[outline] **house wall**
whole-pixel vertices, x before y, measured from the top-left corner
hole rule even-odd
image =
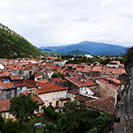
[[[25,75],[27,79],[28,78],[30,77],[29,72],[32,71],[32,75],[33,73],[34,75],[33,70],[23,70],[23,75]]]
[[[14,116],[8,112],[1,112],[1,116],[5,119],[14,119]]]
[[[91,71],[90,74],[91,77],[99,77],[101,72],[97,71]]]
[[[54,107],[58,106],[60,107],[62,106],[60,105],[59,105],[59,102],[57,102],[61,97],[62,98],[67,98],[67,90],[62,90],[64,91],[57,91],[48,93],[40,94],[39,95],[40,98],[44,101],[46,106],[49,106],[50,104]],[[57,106],[57,103],[58,104]]]
[[[96,79],[96,83],[99,85],[98,90],[98,94],[96,94],[100,97],[107,97],[111,96],[115,98],[115,105],[117,101],[117,90],[116,90],[109,86],[97,80]]]
[[[17,96],[21,95],[19,94],[25,91],[27,91],[27,87],[25,86],[21,87],[17,87]]]
[[[0,100],[3,99],[3,92],[0,88]]]
[[[79,92],[80,91],[79,87],[72,83],[68,81],[67,82],[68,88],[71,90],[75,90]]]
[[[16,89],[14,88],[14,89],[6,89],[1,91],[3,91],[3,96],[2,96],[2,99],[7,99],[7,98],[11,98],[16,96]],[[10,96],[9,95],[10,95]],[[8,96],[9,96],[9,97]]]
[[[66,94],[68,95],[68,99],[69,97],[71,101],[73,101],[75,96],[75,94],[70,93]]]

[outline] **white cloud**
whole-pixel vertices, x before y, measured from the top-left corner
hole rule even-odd
[[[33,0],[16,0],[12,1],[8,0],[3,0],[5,1],[0,0],[0,22],[5,25],[12,29],[23,36],[37,46],[43,46],[56,45],[76,43],[86,40],[91,41],[103,42],[126,46],[132,45],[133,39],[133,1],[131,0],[72,0],[37,0],[39,1]]]

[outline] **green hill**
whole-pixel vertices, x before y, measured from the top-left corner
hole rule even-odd
[[[1,50],[0,54],[0,58],[9,58],[7,59],[14,58],[20,58],[30,57],[28,58],[37,57],[43,54],[29,42],[24,38],[15,32],[11,30],[7,27],[3,26],[5,25],[0,24],[0,52]]]

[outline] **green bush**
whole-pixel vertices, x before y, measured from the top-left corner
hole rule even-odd
[[[6,123],[3,125],[2,129],[3,133],[18,133],[19,131],[19,125],[17,121],[14,121],[13,123],[12,119],[8,119]]]
[[[87,132],[88,133],[98,133],[98,131],[96,127],[92,129]]]
[[[56,120],[58,118],[59,114],[57,111],[56,113],[54,107],[50,106],[46,107],[46,106],[43,107],[44,111],[44,114],[48,116],[53,120]]]

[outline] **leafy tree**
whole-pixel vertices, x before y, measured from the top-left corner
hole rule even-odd
[[[1,112],[0,114],[0,131],[2,131],[2,128],[5,122],[3,117],[1,116]]]
[[[17,121],[12,121],[12,119],[8,119],[6,123],[3,125],[2,129],[3,133],[18,133],[19,131],[19,125]]]
[[[53,124],[47,123],[44,127],[44,131],[42,132],[47,133],[59,133],[59,131],[58,126],[57,126]]]
[[[129,48],[128,48],[125,55],[125,62],[124,65],[125,63],[125,68],[128,74],[131,74],[131,68],[133,68],[133,47]]]
[[[76,132],[78,129],[79,124],[76,120],[75,117],[74,112],[67,112],[63,115],[62,116],[59,120],[58,123],[59,123],[59,127],[61,127],[62,132],[69,133],[71,132],[76,133]]]
[[[19,122],[19,127],[20,127],[22,122],[25,121],[25,122],[29,122],[31,120],[28,118],[32,118],[36,116],[34,113],[35,112],[33,111],[38,109],[37,101],[33,101],[33,100],[30,95],[26,96],[27,95],[22,95],[20,96],[11,98],[10,103],[10,107],[9,112],[15,116],[15,117]]]
[[[52,76],[52,78],[60,78],[64,79],[64,75],[62,73],[58,72],[59,73],[54,73]]]
[[[80,100],[74,99],[76,100],[66,102],[65,104],[65,108],[68,110],[75,111],[77,111],[83,107],[83,106]]]

